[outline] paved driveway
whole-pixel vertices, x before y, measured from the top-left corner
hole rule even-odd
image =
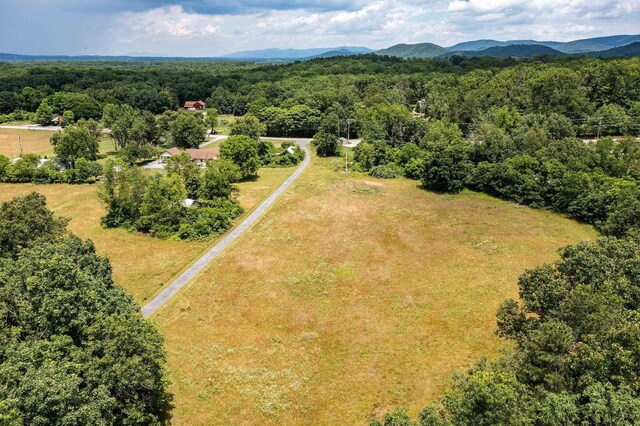
[[[152,300],[141,309],[144,316],[148,317],[161,307],[216,258],[222,252],[228,247],[240,236],[259,220],[268,209],[291,185],[303,172],[310,163],[310,155],[308,146],[311,140],[309,139],[293,139],[296,143],[304,149],[306,153],[305,158],[295,171],[264,201],[247,217],[237,226],[174,281]]]

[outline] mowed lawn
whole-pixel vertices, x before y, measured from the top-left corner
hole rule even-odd
[[[166,241],[119,229],[105,229],[100,226],[100,219],[106,212],[98,199],[96,185],[63,185],[5,184],[0,182],[0,202],[35,191],[43,194],[47,197],[48,205],[57,215],[71,218],[69,229],[80,237],[92,239],[96,245],[98,253],[109,257],[113,267],[115,281],[127,289],[140,304],[149,300],[212,245],[216,241],[198,242]],[[259,170],[260,178],[253,182],[244,182],[239,184],[240,191],[238,199],[247,212],[251,210],[285,180],[294,168],[264,169]]]
[[[505,298],[517,296],[517,276],[526,269],[555,259],[559,247],[597,236],[591,228],[559,216],[469,192],[453,196],[425,192],[412,180],[377,180],[363,176],[355,177],[336,172],[338,161],[317,159],[265,217],[152,318],[165,337],[175,402],[174,425],[246,424],[251,425],[367,425],[369,418],[402,403],[414,414],[446,389],[454,370],[464,369],[482,355],[495,356],[504,343],[495,336],[495,311]]]

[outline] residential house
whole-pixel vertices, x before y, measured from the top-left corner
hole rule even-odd
[[[160,155],[160,162],[165,163],[167,159],[179,154],[183,152],[186,152],[194,163],[199,167],[203,168],[206,167],[206,162],[210,160],[214,160],[219,157],[219,153],[213,150],[191,149],[181,150],[177,148],[171,148]]]

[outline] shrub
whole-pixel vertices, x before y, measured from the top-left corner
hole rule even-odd
[[[401,167],[400,167],[394,163],[390,163],[373,167],[369,173],[371,177],[386,179],[393,179],[397,177],[402,175],[403,171]]]

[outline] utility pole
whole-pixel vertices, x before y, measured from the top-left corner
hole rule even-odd
[[[21,136],[20,134],[16,135],[18,136],[18,140],[20,149],[20,157],[24,156],[23,155],[23,148],[21,140]]]
[[[348,148],[350,144],[350,126],[352,122],[352,120],[351,119],[347,119],[347,144],[345,147],[345,170],[347,175],[348,173]]]
[[[600,117],[599,120],[597,136],[598,141],[600,139],[601,131],[602,121],[602,117]]]

